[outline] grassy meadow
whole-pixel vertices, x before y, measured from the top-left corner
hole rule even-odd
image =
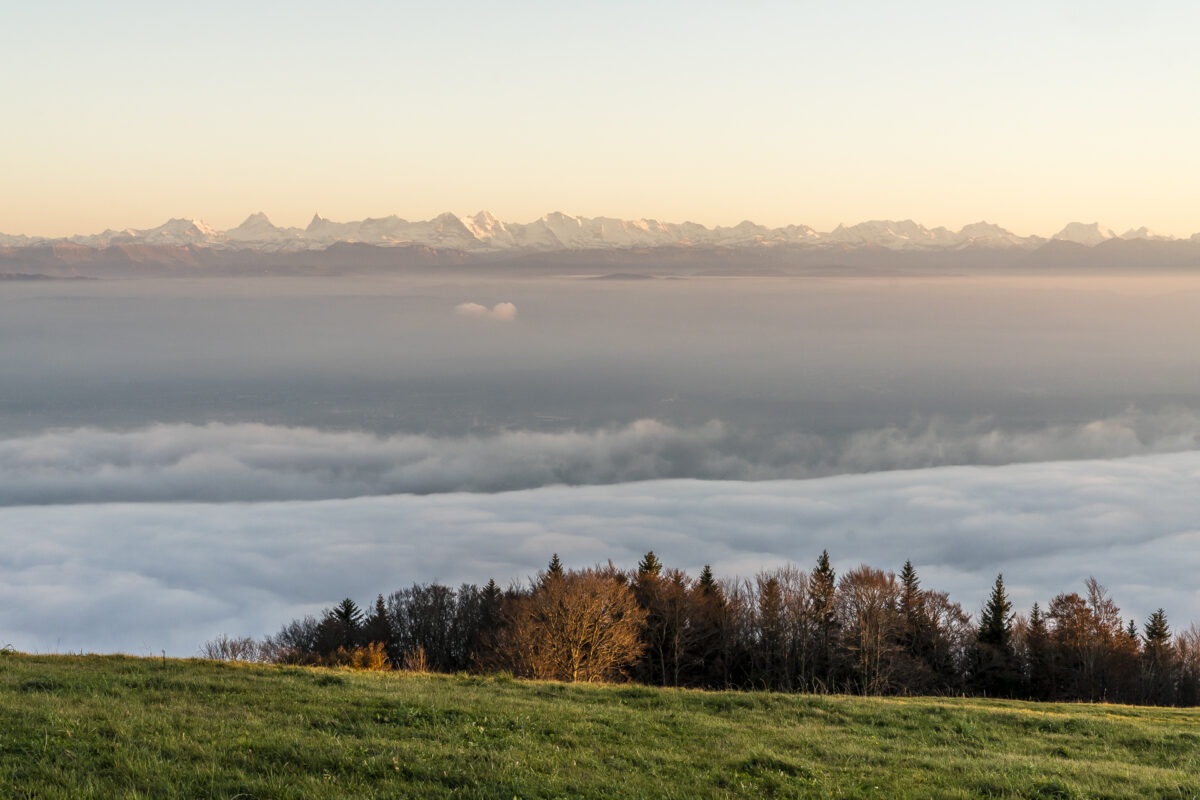
[[[1163,798],[1200,797],[1200,711],[1103,705],[1061,705],[937,698],[873,698],[668,690],[625,685],[576,686],[487,677],[380,673],[106,656],[37,656],[0,654],[0,798],[75,798],[674,797],[896,797]]]

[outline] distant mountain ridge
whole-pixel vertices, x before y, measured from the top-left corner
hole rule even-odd
[[[993,223],[977,222],[955,231],[942,227],[928,228],[911,220],[873,220],[820,232],[804,224],[770,228],[747,220],[733,226],[707,227],[693,222],[667,223],[649,219],[631,220],[603,217],[589,218],[554,212],[528,223],[505,223],[484,210],[470,217],[446,213],[426,221],[409,221],[394,215],[351,222],[335,222],[315,214],[306,228],[276,226],[261,212],[253,214],[235,228],[220,231],[196,219],[174,218],[155,228],[110,230],[97,234],[55,238],[0,235],[0,248],[25,248],[52,245],[72,245],[99,250],[117,247],[146,246],[282,253],[325,250],[336,244],[363,244],[383,247],[414,246],[472,254],[601,250],[634,250],[648,248],[768,248],[780,246],[839,250],[877,247],[893,251],[953,251],[969,248],[1034,250],[1054,240],[1092,247],[1114,239],[1128,240],[1200,242],[1200,232],[1185,240],[1158,235],[1143,227],[1119,235],[1097,223],[1071,222],[1049,240],[1039,236],[1021,237]]]

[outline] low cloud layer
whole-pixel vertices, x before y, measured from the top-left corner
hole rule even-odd
[[[1200,618],[1200,529],[1196,499],[1200,494],[1200,452],[1116,460],[1045,463],[990,468],[956,467],[791,481],[739,482],[682,480],[574,488],[556,487],[499,494],[406,495],[312,502],[201,504],[117,504],[0,508],[0,643],[31,650],[193,654],[200,643],[219,633],[264,635],[294,616],[313,612],[349,594],[362,602],[415,580],[470,581],[525,579],[557,551],[573,566],[611,558],[628,567],[650,547],[668,563],[695,571],[707,561],[722,575],[746,574],[790,560],[807,568],[826,547],[841,572],[862,562],[895,569],[911,557],[928,586],[947,590],[970,611],[978,609],[995,574],[1003,571],[1019,608],[1078,587],[1090,573],[1108,585],[1126,615],[1141,619],[1161,605],[1178,625]]]
[[[111,431],[89,428],[46,432],[0,441],[0,505],[112,502],[316,500],[401,493],[476,492],[508,491],[554,485],[591,485],[662,479],[765,480],[965,464],[991,465],[1059,460],[1113,458],[1200,449],[1200,416],[1188,410],[1144,414],[1134,411],[1080,425],[1063,425],[1023,431],[999,428],[986,419],[961,424],[936,420],[911,426],[861,431],[840,438],[799,432],[786,436],[764,436],[715,422],[693,427],[678,427],[651,420],[600,430],[555,432],[509,431],[489,436],[439,437],[424,435],[377,436],[370,434],[251,424],[158,425],[132,431]]]
[[[467,302],[455,306],[455,313],[461,316],[490,319],[501,321],[511,321],[515,319],[517,314],[516,306],[510,302],[502,302],[495,304],[490,310],[487,306],[473,302]]]

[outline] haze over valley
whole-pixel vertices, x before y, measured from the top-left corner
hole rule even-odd
[[[1004,568],[1017,601],[1029,603],[1051,589],[1101,573],[1132,614],[1164,604],[1200,618],[1200,602],[1188,584],[1105,572],[1114,559],[1150,565],[1166,539],[1195,535],[1187,499],[1200,468],[1200,353],[1180,344],[1200,338],[1200,277],[1172,276],[687,277],[681,280],[593,280],[583,276],[539,277],[515,272],[505,275],[196,279],[9,282],[0,301],[0,522],[26,542],[0,559],[8,594],[47,596],[40,617],[5,622],[16,647],[136,650],[150,633],[178,654],[224,629],[264,635],[276,621],[328,604],[350,562],[317,581],[312,572],[341,558],[328,552],[371,553],[373,580],[388,585],[431,574],[454,581],[531,575],[553,550],[583,561],[653,548],[690,569],[709,563],[729,574],[787,561],[806,563],[823,547],[840,563],[886,563],[907,557],[971,604],[996,570]],[[111,621],[98,627],[49,600],[69,584],[107,586],[94,607]],[[1044,544],[964,562],[955,554],[1016,527]],[[709,482],[722,499],[701,520],[669,511],[697,489],[686,481]],[[503,557],[463,562],[454,553],[478,551],[497,529],[526,531]],[[1001,488],[1031,480],[1044,484],[1046,508]],[[153,559],[132,560],[138,530],[154,537]],[[270,595],[247,617],[242,586]],[[150,602],[168,586],[184,587],[176,605]],[[293,566],[272,579],[263,570],[280,557]],[[1177,512],[1151,503],[1165,495],[1178,497]],[[159,607],[165,616],[131,615],[136,607]],[[906,527],[929,529],[919,549]],[[779,509],[762,519],[746,503]],[[653,513],[639,507],[647,493],[658,499]],[[183,558],[192,578],[167,567]],[[1076,492],[1107,486],[1085,501]]]

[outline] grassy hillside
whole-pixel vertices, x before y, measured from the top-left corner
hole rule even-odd
[[[1200,712],[1114,706],[1054,705],[950,699],[876,699],[660,690],[626,686],[580,687],[493,678],[382,674],[117,657],[42,657],[0,654],[0,797],[214,797],[239,798],[362,797],[954,797],[1200,797]]]

